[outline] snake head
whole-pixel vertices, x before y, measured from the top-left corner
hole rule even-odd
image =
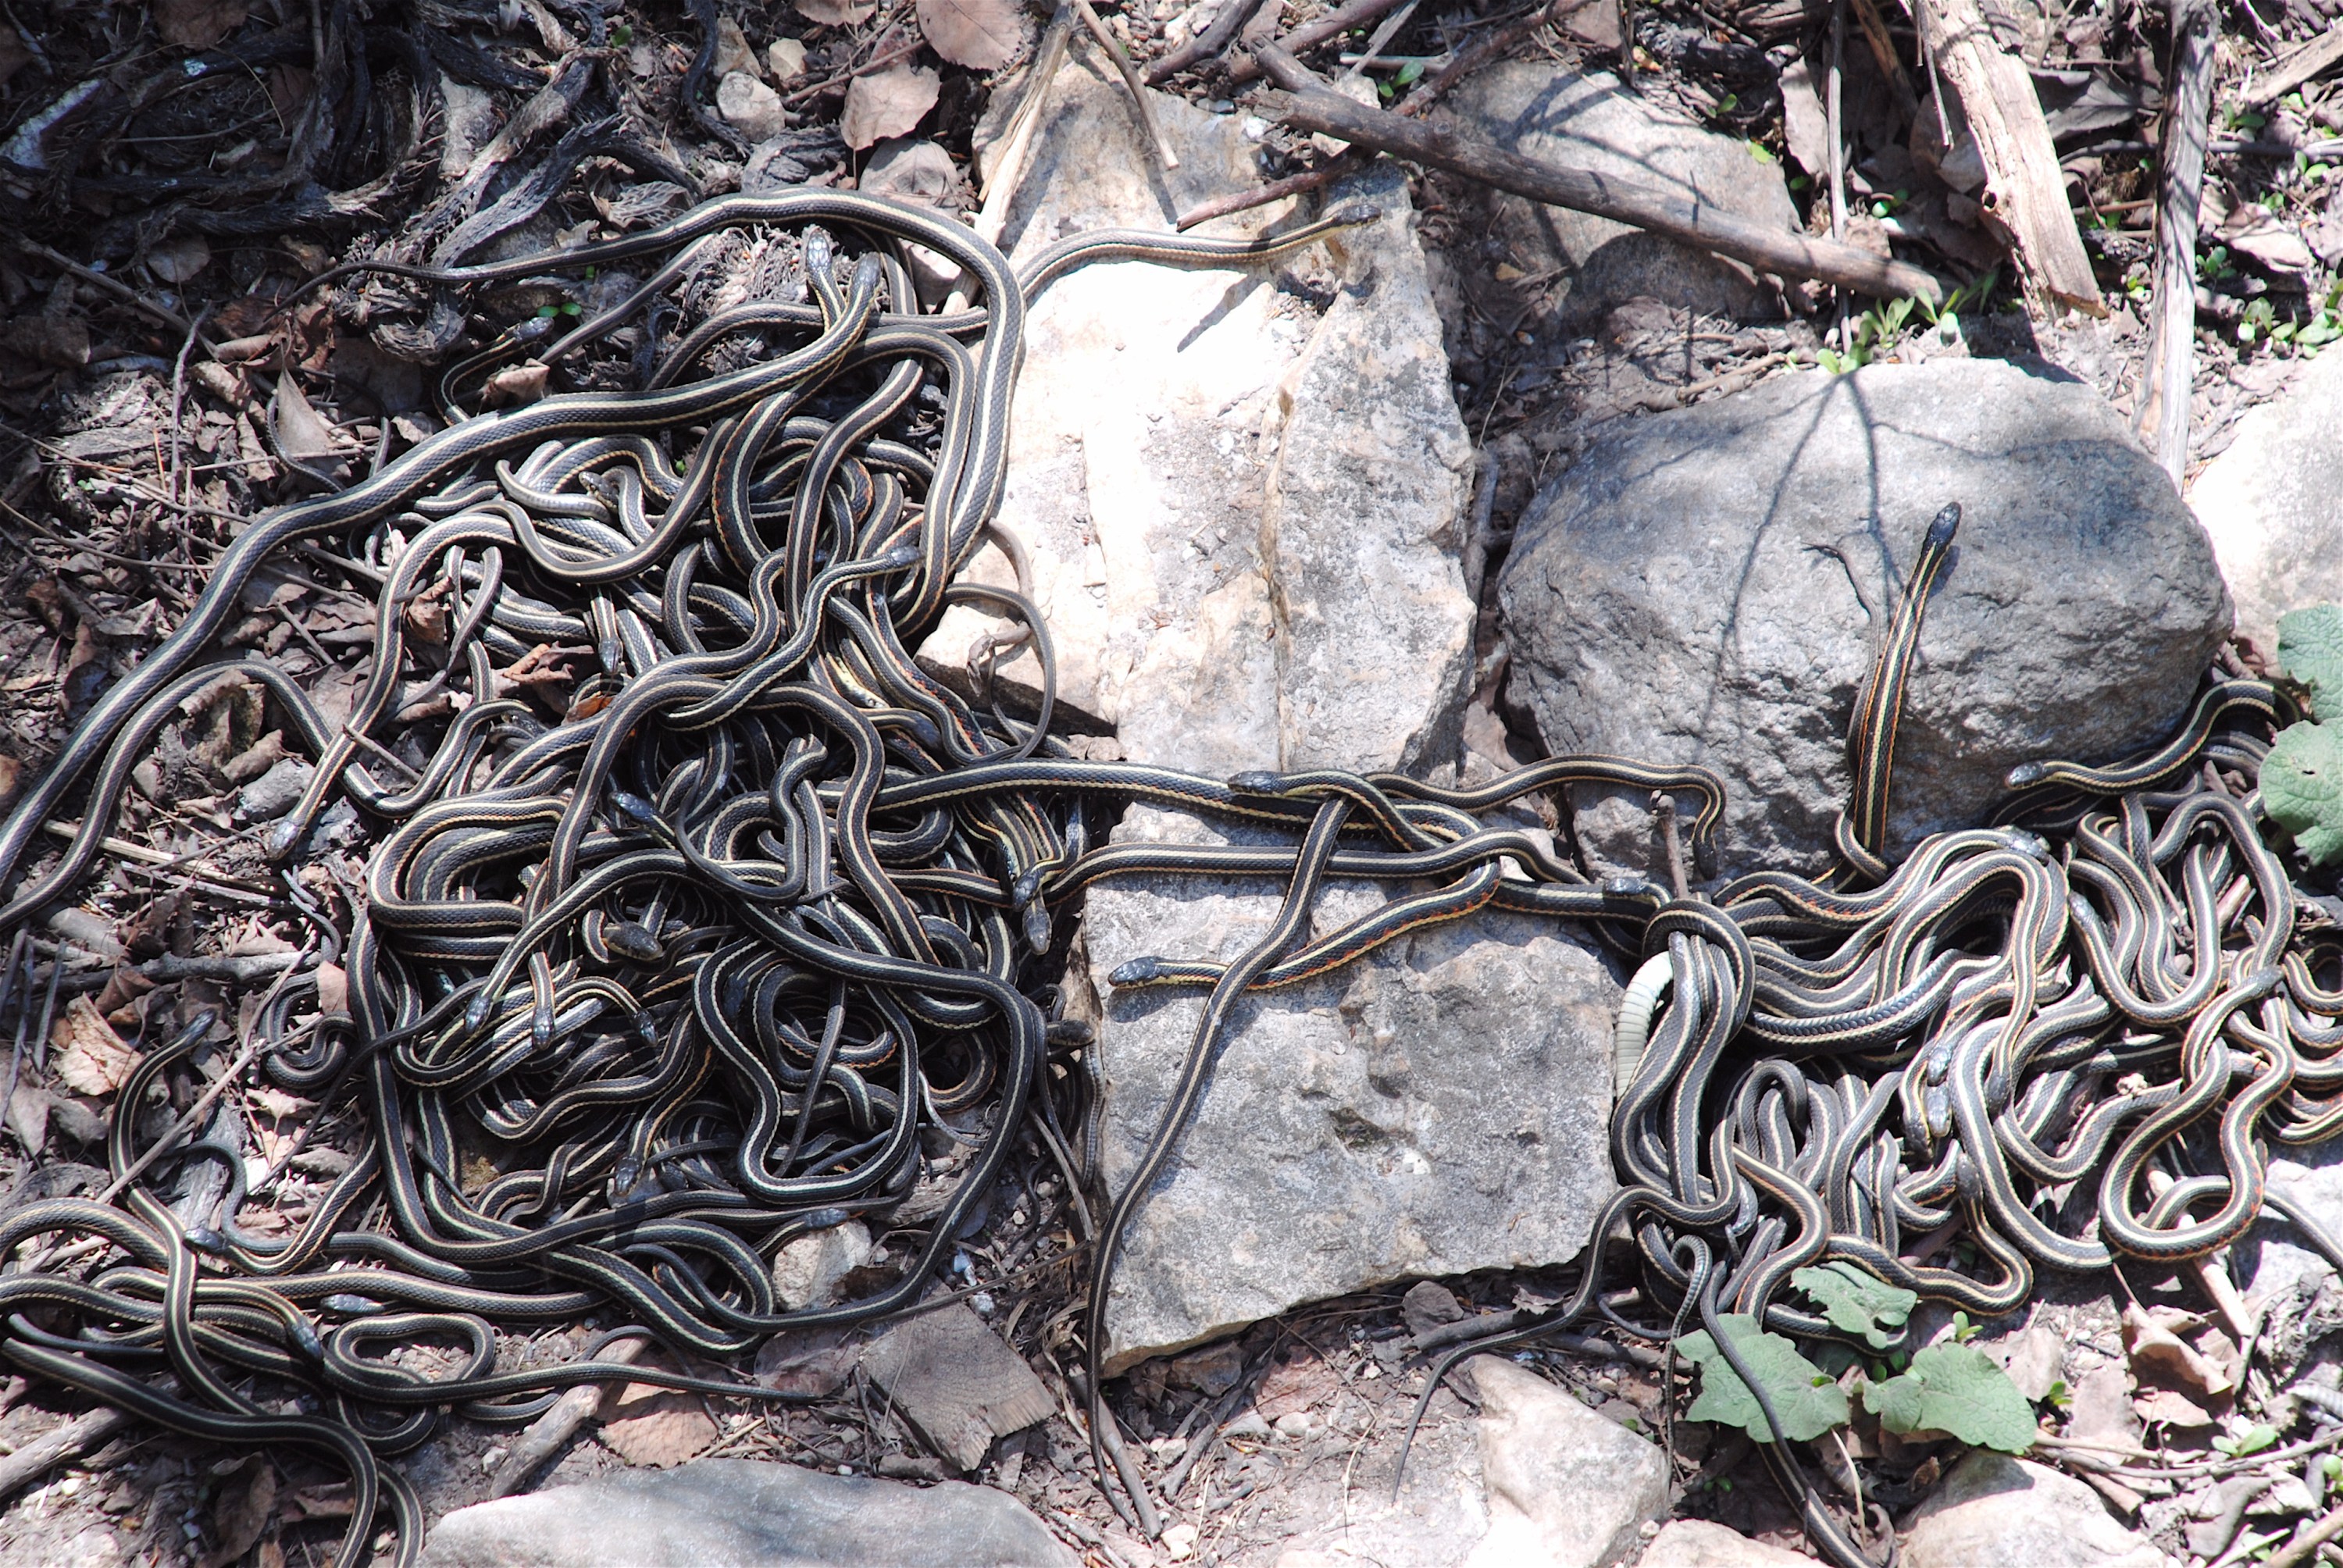
[[[1962,508],[1958,502],[1951,502],[1945,506],[1931,522],[1925,537],[1925,545],[1939,548],[1947,547],[1952,543],[1962,518]]]
[[[1375,222],[1383,216],[1382,209],[1373,203],[1358,202],[1338,207],[1327,214],[1325,221],[1331,225],[1346,227],[1358,226]]]
[[[657,826],[659,819],[655,808],[647,799],[626,789],[613,786],[608,792],[613,804],[622,815],[633,822],[645,827]]]
[[[1025,904],[1022,920],[1024,939],[1035,953],[1048,952],[1051,942],[1052,930],[1051,921],[1046,908],[1038,898]]]
[[[1284,792],[1283,779],[1277,772],[1262,769],[1252,769],[1231,775],[1226,781],[1227,787],[1234,793],[1248,795],[1279,795]]]
[[[1135,959],[1120,965],[1109,974],[1110,985],[1120,987],[1145,985],[1157,980],[1163,971],[1163,963],[1160,958],[1151,956]]]
[[[493,1010],[493,1001],[484,990],[468,1004],[463,1015],[463,1022],[467,1032],[476,1032],[486,1026]]]
[[[2042,781],[2046,775],[2046,768],[2041,762],[2026,762],[2012,768],[2005,777],[2005,786],[2011,789],[2024,789]]]

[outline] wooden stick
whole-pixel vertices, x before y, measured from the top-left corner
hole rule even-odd
[[[1317,20],[1295,29],[1272,46],[1292,55],[1373,21],[1397,7],[1404,0],[1351,0]],[[1258,49],[1252,59],[1232,61],[1229,75],[1232,83],[1241,85],[1258,78],[1265,68]]]
[[[1179,215],[1174,227],[1182,232],[1211,219],[1264,206],[1284,198],[1318,189],[1361,169],[1367,160],[1354,152],[1345,154],[1319,166],[1252,189],[1204,201]]]
[[[1986,214],[2009,236],[2029,307],[2046,320],[2063,305],[2104,318],[2107,309],[2066,199],[2064,177],[2034,85],[2023,62],[2003,51],[1975,0],[1908,0],[1925,42],[1959,99],[1987,176],[1979,201]]]
[[[1882,257],[1858,247],[1780,230],[1712,209],[1696,201],[1651,186],[1523,157],[1449,127],[1432,126],[1353,103],[1324,87],[1287,53],[1272,45],[1256,51],[1256,60],[1291,96],[1273,96],[1261,106],[1262,113],[1292,126],[1458,174],[1539,202],[1613,219],[1784,276],[1833,282],[1877,297],[1919,297],[1938,304],[1944,294],[1936,279],[1917,266]]]
[[[1178,168],[1180,159],[1161,130],[1147,99],[1147,91],[1133,63],[1121,43],[1101,20],[1089,0],[1071,0],[1078,15],[1115,66],[1126,88],[1141,131],[1154,146],[1161,166],[1167,170]]]
[[[2278,63],[2270,75],[2258,80],[2240,99],[2244,105],[2257,107],[2278,100],[2343,60],[2343,24],[2338,24]]]
[[[608,1385],[588,1382],[570,1388],[518,1436],[493,1475],[488,1493],[491,1499],[506,1497],[521,1489],[540,1466],[596,1414]],[[594,1359],[606,1362],[633,1362],[649,1347],[652,1342],[647,1337],[624,1339],[603,1348]]]
[[[1153,86],[1201,62],[1219,55],[1264,4],[1272,4],[1275,0],[1233,0],[1218,15],[1210,28],[1151,64],[1144,74],[1144,82]]]
[[[132,1422],[128,1413],[106,1406],[90,1411],[21,1447],[0,1460],[0,1498],[11,1494],[61,1463],[65,1463],[104,1443]]]
[[[2174,45],[2169,107],[2161,166],[2155,292],[2157,315],[2154,347],[2137,415],[2143,432],[2152,417],[2157,457],[2177,490],[2185,478],[2192,387],[2196,297],[2196,248],[2212,94],[2217,14],[2212,0],[2176,0],[2171,14]]]

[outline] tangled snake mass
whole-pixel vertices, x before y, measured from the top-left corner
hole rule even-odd
[[[1610,1144],[1619,1182],[1570,1298],[1506,1336],[1517,1343],[1592,1315],[1657,1342],[1698,1318],[1764,1404],[1776,1441],[1761,1445],[1823,1550],[1850,1566],[1872,1560],[1813,1486],[1721,1320],[1738,1313],[1805,1342],[1842,1335],[1784,1296],[1794,1271],[1831,1261],[1983,1317],[2025,1302],[2038,1273],[2193,1260],[2239,1238],[2268,1204],[2265,1147],[2343,1129],[2343,932],[2295,890],[2288,845],[2260,813],[2257,770],[2297,701],[2276,682],[2210,677],[2178,733],[2152,754],[2107,767],[2050,759],[2019,769],[1978,820],[1885,859],[1896,729],[1931,588],[1954,566],[1959,513],[1881,522],[1918,546],[1847,734],[1851,784],[1830,879],[1762,869],[1720,883],[1590,878],[1542,836],[1483,819],[1511,800],[1578,783],[1628,787],[1685,802],[1696,869],[1725,806],[1715,773],[1607,756],[1557,756],[1464,789],[1387,772],[1196,774],[1078,756],[1051,730],[1051,691],[1023,715],[934,679],[908,653],[955,603],[1006,619],[1051,672],[1050,630],[1031,598],[964,574],[994,536],[1026,304],[1056,275],[1097,258],[1240,268],[1271,262],[1375,216],[1352,207],[1262,242],[1104,231],[1066,240],[1020,272],[963,225],[867,196],[811,190],[715,201],[636,236],[488,266],[344,267],[419,310],[649,258],[643,284],[600,314],[523,313],[441,378],[447,426],[357,483],[263,514],[234,538],[177,629],[99,699],[0,829],[0,927],[18,1037],[42,996],[26,933],[96,866],[130,773],[162,732],[226,685],[255,688],[316,765],[305,795],[265,839],[307,945],[250,1021],[266,1079],[363,1126],[363,1151],[289,1229],[259,1235],[237,1218],[273,1182],[191,1129],[115,1115],[103,1194],[28,1201],[0,1216],[0,1353],[14,1370],[204,1441],[300,1448],[348,1473],[354,1507],[335,1562],[355,1568],[387,1525],[404,1564],[421,1548],[423,1508],[396,1464],[447,1416],[518,1424],[577,1384],[624,1381],[754,1401],[787,1397],[754,1383],[597,1358],[500,1372],[498,1335],[595,1317],[720,1364],[781,1331],[870,1322],[915,1305],[1020,1144],[1087,1187],[1088,1028],[1058,1015],[1068,913],[1087,884],[1128,874],[1241,879],[1285,890],[1270,928],[1229,962],[1164,953],[1113,978],[1210,992],[1182,1075],[1132,1179],[1095,1221],[1085,1347],[1093,1458],[1103,1423],[1104,1288],[1131,1217],[1173,1155],[1234,999],[1321,974],[1410,931],[1495,908],[1575,922],[1631,971]],[[256,572],[297,549],[375,603],[371,668],[337,722],[267,658],[213,650]],[[783,1311],[769,1262],[792,1239],[901,1201],[936,1131],[970,1152],[910,1268],[873,1295]],[[364,824],[365,876],[337,919],[295,874],[329,811]],[[498,678],[547,643],[588,648],[567,714],[552,723]],[[1112,844],[1107,829],[1131,801],[1246,829],[1242,844]],[[686,286],[728,246],[754,241],[775,257],[769,287],[728,304]],[[208,1014],[146,1047],[116,1104],[137,1108],[214,1035]],[[558,389],[520,407],[471,411],[493,370],[533,357]],[[1330,877],[1396,890],[1373,912],[1322,932],[1312,910]],[[960,293],[922,312],[909,267],[916,246],[960,265]],[[206,1161],[226,1166],[226,1193],[190,1214],[166,1201],[171,1179]],[[1603,1238],[1631,1239],[1635,1292],[1604,1294]],[[458,1346],[458,1364],[425,1375],[392,1354],[418,1340]],[[347,974],[347,1004],[326,1010],[319,965]],[[445,612],[440,637],[412,634],[419,602]]]

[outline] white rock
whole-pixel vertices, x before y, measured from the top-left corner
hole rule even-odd
[[[2187,497],[2207,530],[2237,606],[2237,627],[2266,653],[2276,652],[2276,620],[2284,610],[2343,599],[2343,513],[2334,502],[2343,488],[2343,354],[2329,351],[2307,364],[2288,393],[2241,416],[2230,445],[2202,468]]]
[[[753,144],[777,137],[789,126],[789,117],[778,93],[750,74],[739,70],[726,75],[718,85],[717,106],[724,119]]]
[[[1665,1515],[1668,1504],[1665,1462],[1661,1449],[1585,1407],[1577,1398],[1502,1358],[1482,1355],[1466,1363],[1483,1403],[1477,1428],[1490,1515],[1490,1530],[1465,1561],[1466,1568],[1607,1568],[1640,1546],[1642,1523]]]
[[[2088,1485],[2053,1469],[1986,1451],[1973,1451],[1947,1474],[1937,1491],[1916,1508],[1905,1543],[1904,1568],[1977,1568],[1983,1564],[2025,1564],[2028,1568],[2171,1568],[2171,1560],[2150,1542],[2115,1521]]]
[[[767,53],[767,68],[771,79],[777,82],[788,82],[804,74],[807,52],[804,44],[797,38],[778,37],[769,46]]]
[[[1705,1521],[1676,1520],[1665,1524],[1639,1560],[1635,1568],[1820,1568],[1815,1558],[1752,1540],[1723,1525]]]
[[[1387,216],[1280,274],[1315,273],[1317,290],[1281,292],[1273,273],[1088,266],[1051,287],[1030,316],[1002,521],[1024,541],[1055,643],[1062,710],[1116,734],[1122,754],[1216,775],[1261,767],[1431,767],[1454,758],[1473,617],[1455,556],[1471,445],[1454,407],[1403,183],[1386,169],[1329,199],[1372,199]],[[1202,1341],[1292,1305],[1397,1278],[1566,1261],[1609,1190],[1605,1060],[1614,981],[1571,933],[1527,920],[1490,919],[1425,933],[1349,970],[1240,1005],[1177,1160],[1135,1216],[1110,1300],[1111,1369]],[[1079,59],[1062,71],[1005,235],[1021,259],[1065,235],[1103,226],[1163,226],[1192,203],[1259,183],[1241,123],[1164,96],[1153,104],[1182,166],[1160,173],[1137,136],[1120,82]],[[1274,914],[1275,891],[1220,893],[1180,879],[1093,887],[1084,918],[1090,976],[1104,991],[1099,1052],[1106,1079],[1102,1150],[1110,1186],[1127,1181],[1179,1070],[1202,1002],[1197,993],[1115,992],[1104,977],[1137,956],[1226,957]],[[919,651],[939,678],[964,682],[968,647],[991,621],[956,609]],[[1133,810],[1119,838],[1177,839],[1201,831],[1186,818]],[[1383,894],[1353,888],[1326,897],[1321,920],[1336,921]],[[1219,227],[1255,233],[1292,216],[1272,206]],[[1000,674],[1012,699],[1039,678],[1022,656]],[[1006,582],[1009,567],[987,551],[975,575]]]
[[[831,1304],[840,1278],[868,1262],[873,1251],[872,1239],[862,1221],[850,1220],[840,1224],[796,1237],[779,1250],[771,1266],[773,1283],[780,1302],[788,1310]]]

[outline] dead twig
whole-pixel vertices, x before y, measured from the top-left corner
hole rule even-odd
[[[1363,168],[1368,159],[1353,150],[1316,168],[1280,179],[1248,191],[1207,200],[1180,215],[1174,226],[1182,231],[1212,219],[1320,189]]]
[[[1167,170],[1179,167],[1178,156],[1164,135],[1148,100],[1147,90],[1121,42],[1106,27],[1088,0],[1072,0],[1075,10],[1090,33],[1112,61],[1125,86],[1143,134],[1154,146],[1161,166]]]
[[[2143,433],[2153,421],[2157,456],[2177,490],[2186,474],[2196,326],[2196,251],[2207,143],[2209,134],[2218,9],[2208,0],[2177,0],[2172,9],[2173,49],[2170,104],[2161,165],[2155,287],[2156,329],[2137,418]]]
[[[2280,99],[2343,60],[2343,24],[2338,24],[2281,61],[2241,95],[2240,100],[2246,106],[2258,107]]]
[[[1272,46],[1288,55],[1295,55],[1342,34],[1373,22],[1403,4],[1405,0],[1352,0],[1317,20],[1294,29]],[[1232,62],[1230,72],[1231,82],[1241,85],[1259,78],[1267,65],[1257,48],[1252,58]]]
[[[1273,97],[1261,107],[1286,124],[1458,174],[1531,199],[1626,223],[1784,276],[1817,278],[1878,297],[1921,297],[1935,305],[1944,297],[1941,285],[1924,269],[1846,245],[1775,229],[1723,213],[1654,186],[1527,158],[1449,127],[1430,126],[1353,103],[1325,87],[1284,50],[1267,45],[1255,56],[1290,95]]]
[[[0,1461],[0,1497],[8,1496],[51,1470],[104,1444],[130,1423],[132,1418],[122,1411],[106,1407],[89,1411],[47,1433],[25,1444]]]
[[[507,1497],[522,1488],[537,1470],[596,1415],[606,1390],[598,1382],[578,1385],[565,1392],[554,1404],[519,1434],[492,1476],[488,1494],[491,1499]],[[592,1359],[608,1363],[631,1363],[651,1346],[652,1342],[647,1333],[604,1346]]]
[[[1220,55],[1240,32],[1265,5],[1276,5],[1279,0],[1237,0],[1222,11],[1209,29],[1152,63],[1144,74],[1144,81],[1151,85],[1158,85],[1200,63]]]

